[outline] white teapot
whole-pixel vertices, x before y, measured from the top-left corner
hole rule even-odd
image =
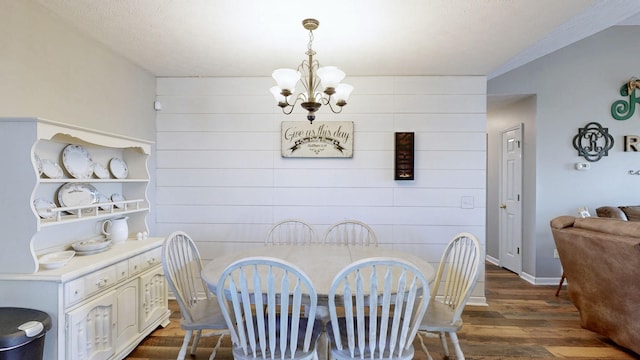
[[[126,241],[129,235],[128,226],[128,222],[127,224],[128,217],[118,217],[120,218],[109,219],[105,220],[102,225],[102,233],[112,240],[112,244],[117,244]]]

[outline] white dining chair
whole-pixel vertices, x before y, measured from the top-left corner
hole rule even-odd
[[[305,221],[297,219],[285,219],[273,225],[268,232],[265,238],[265,245],[293,245],[298,244],[300,245],[317,243],[318,239],[317,233],[313,227]]]
[[[332,283],[328,297],[330,321],[327,325],[327,336],[331,345],[331,358],[339,360],[354,359],[372,359],[411,360],[414,355],[413,341],[428,305],[429,295],[429,282],[416,266],[404,260],[392,258],[368,258],[350,264],[337,274]],[[337,314],[341,306],[344,310],[344,317]]]
[[[436,275],[431,293],[431,298],[428,310],[419,328],[418,336],[422,347],[429,360],[432,359],[422,337],[434,333],[439,334],[445,355],[449,357],[449,352],[446,335],[448,334],[454,347],[457,359],[464,360],[464,355],[459,343],[457,332],[463,325],[461,315],[465,305],[471,295],[473,289],[476,285],[481,264],[481,250],[479,241],[475,236],[469,233],[464,232],[457,235],[451,240],[442,256]],[[443,292],[438,294],[440,287],[444,287]]]
[[[326,231],[323,237],[323,244],[340,245],[351,245],[374,246],[378,246],[377,236],[371,227],[362,221],[354,220],[344,220],[330,226]]]
[[[217,284],[216,290],[223,315],[231,331],[233,357],[237,360],[274,359],[304,360],[317,359],[316,345],[322,330],[321,323],[314,320],[317,304],[317,294],[309,277],[294,265],[279,259],[264,257],[249,257],[234,262],[225,269]],[[303,304],[308,306],[309,316],[305,318]]]
[[[214,358],[224,335],[229,333],[228,328],[221,311],[217,298],[209,291],[207,286],[201,277],[202,264],[199,252],[194,242],[185,232],[178,231],[169,235],[164,241],[162,251],[162,265],[167,282],[178,303],[182,318],[179,326],[185,331],[185,336],[177,358],[181,360],[185,358],[187,348],[193,334],[195,332],[190,354],[194,355],[201,336],[211,336],[218,335],[219,338],[210,356],[210,360]],[[213,330],[203,334],[203,330]]]

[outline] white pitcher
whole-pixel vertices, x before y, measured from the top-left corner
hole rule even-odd
[[[128,222],[127,224],[128,217],[120,217],[118,218],[105,220],[102,225],[102,233],[112,240],[112,243],[115,244],[121,243],[127,240],[129,234],[128,229]]]

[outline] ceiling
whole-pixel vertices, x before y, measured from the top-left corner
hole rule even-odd
[[[491,78],[616,24],[635,25],[640,17],[640,0],[327,0],[321,1],[291,0],[31,0],[48,9],[76,28],[159,77],[182,76],[269,76],[274,68],[295,68],[305,57],[309,35],[301,24],[302,19],[313,17],[321,22],[314,34],[313,46],[321,65],[337,65],[349,75],[486,75]]]

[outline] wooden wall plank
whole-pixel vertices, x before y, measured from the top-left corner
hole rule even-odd
[[[348,80],[356,89],[343,113],[334,114],[324,105],[317,114],[317,121],[354,121],[354,158],[300,159],[282,158],[280,154],[280,122],[285,121],[305,121],[306,114],[298,105],[291,116],[283,115],[267,91],[273,81],[269,78],[158,78],[158,99],[164,106],[157,116],[156,189],[156,229],[162,234],[182,229],[196,238],[204,259],[214,258],[216,253],[239,250],[246,246],[260,246],[270,225],[283,218],[302,218],[314,225],[320,234],[332,223],[349,217],[370,223],[378,235],[381,245],[419,254],[436,265],[447,242],[458,232],[468,231],[477,235],[484,245],[486,188],[486,78],[479,76],[361,77]],[[415,181],[393,181],[394,131],[415,131]],[[473,209],[463,209],[460,202],[463,196],[473,198]],[[478,286],[480,298],[485,291],[482,279]]]

